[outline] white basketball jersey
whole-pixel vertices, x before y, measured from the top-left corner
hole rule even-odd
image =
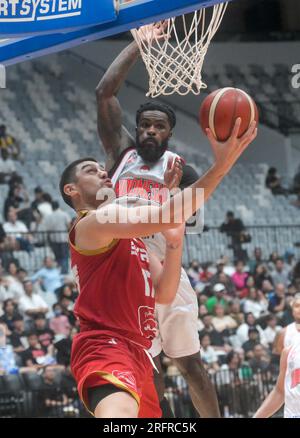
[[[285,378],[285,399],[284,418],[300,418],[300,340],[292,345],[287,358],[287,368]]]
[[[140,157],[135,149],[129,149],[125,154],[119,165],[111,178],[114,185],[117,198],[115,202],[125,205],[128,207],[133,206],[154,204],[155,205],[160,205],[166,201],[168,196],[168,190],[164,183],[164,174],[167,168],[168,161],[170,157],[174,160],[178,155],[170,151],[166,151],[160,159],[154,163],[147,163]],[[143,239],[148,249],[156,254],[162,261],[165,253],[165,238],[160,232],[154,235]]]
[[[300,344],[300,331],[298,330],[297,329],[296,323],[295,322],[290,324],[286,327],[286,330],[284,340],[284,348],[286,348],[292,345],[293,343],[298,341]]]

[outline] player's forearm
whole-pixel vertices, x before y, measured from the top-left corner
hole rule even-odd
[[[270,417],[280,409],[284,402],[284,396],[283,392],[278,390],[279,389],[275,387],[271,392],[263,403],[261,407],[258,409],[254,416],[254,418],[268,418]]]
[[[101,95],[106,97],[110,97],[116,95],[127,76],[129,71],[133,66],[136,62],[138,58],[140,53],[137,45],[135,41],[134,41],[122,51],[119,55],[110,66],[99,83],[96,89],[97,95]]]
[[[161,274],[156,287],[156,301],[160,304],[170,304],[174,300],[179,284],[181,272],[182,253],[183,243],[182,242],[176,246],[171,245],[167,244],[166,248],[165,257]]]

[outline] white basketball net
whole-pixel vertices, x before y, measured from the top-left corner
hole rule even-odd
[[[220,25],[227,7],[227,3],[216,4],[210,9],[212,13],[211,20],[207,16],[207,12],[205,8],[195,11],[191,19],[184,15],[180,17],[168,19],[155,25],[147,25],[140,28],[131,30],[133,36],[139,47],[144,62],[149,75],[149,90],[146,96],[156,97],[160,95],[170,95],[176,92],[181,95],[185,95],[191,92],[198,95],[202,89],[207,87],[202,80],[202,68],[204,59],[211,41],[218,29]],[[179,30],[182,35],[178,36]]]

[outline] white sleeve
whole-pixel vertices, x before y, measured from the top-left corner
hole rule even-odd
[[[26,225],[22,222],[20,222],[19,225],[19,230],[20,232],[24,232],[24,233],[28,232],[28,229]]]
[[[39,307],[46,308],[48,309],[49,308],[47,304],[43,298],[39,295],[36,295],[38,299],[37,302]]]
[[[31,308],[31,306],[26,301],[25,297],[21,297],[19,301],[19,306],[18,306],[20,311],[22,312],[20,313],[27,313],[25,312]]]

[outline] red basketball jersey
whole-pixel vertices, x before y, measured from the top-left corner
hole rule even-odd
[[[127,239],[115,240],[106,248],[94,251],[84,251],[75,247],[75,226],[70,233],[71,266],[77,282],[79,293],[74,310],[75,315],[79,319],[81,332],[92,330],[99,330],[113,334],[120,335],[131,341],[136,343],[147,349],[151,347],[151,341],[154,337],[156,332],[156,324],[154,314],[155,301],[154,296],[154,290],[150,276],[149,265],[149,258],[144,243],[139,239]]]

